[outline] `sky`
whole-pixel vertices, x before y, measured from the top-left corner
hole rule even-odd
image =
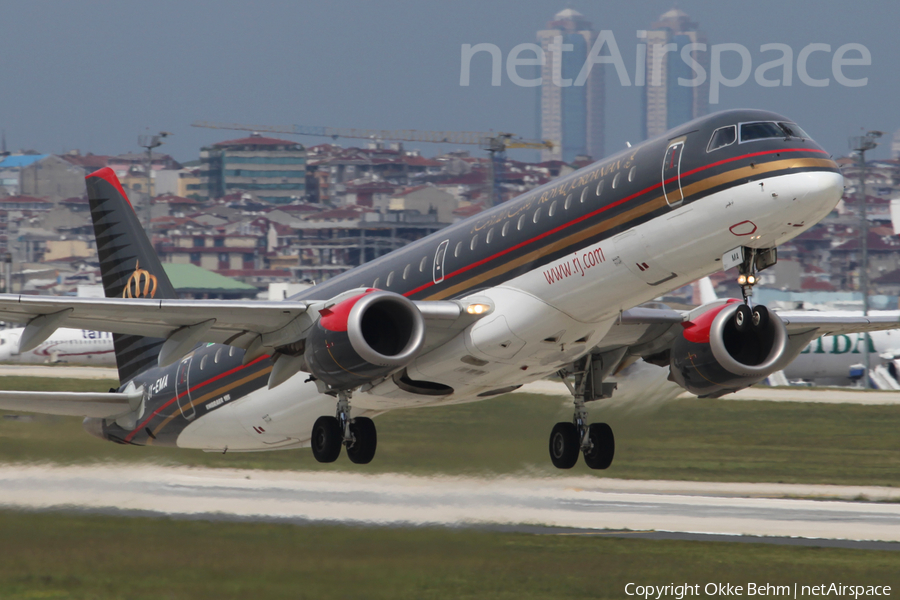
[[[763,87],[753,81],[723,90],[713,110],[745,107],[775,110],[795,120],[817,141],[836,156],[848,153],[848,137],[873,129],[889,133],[871,157],[889,157],[890,135],[900,127],[900,51],[900,3],[820,0],[756,0],[749,2],[690,0],[635,0],[626,2],[550,1],[541,0],[428,2],[331,0],[327,2],[218,0],[214,2],[155,0],[151,2],[8,0],[0,13],[0,128],[5,132],[7,149],[59,153],[73,149],[102,155],[139,151],[138,135],[166,131],[173,133],[161,149],[181,161],[197,160],[201,146],[245,135],[241,132],[191,128],[197,120],[268,125],[310,125],[388,129],[504,131],[535,138],[536,88],[519,87],[503,72],[500,86],[492,86],[487,54],[473,60],[469,86],[460,86],[462,44],[490,43],[499,47],[505,60],[513,46],[536,42],[536,34],[562,8],[578,9],[598,30],[612,31],[630,76],[634,78],[636,34],[675,5],[697,21],[711,44],[742,44],[749,50],[753,69],[778,55],[759,51],[762,44],[788,44],[794,53],[793,86]],[[640,87],[624,87],[611,71],[606,78],[606,151],[608,155],[640,139]],[[871,53],[871,65],[846,67],[848,77],[869,79],[863,87],[844,87],[830,73],[833,52],[846,43],[862,43]],[[797,54],[810,43],[830,44],[831,53],[812,53],[808,65],[810,77],[831,79],[827,87],[811,87],[800,83],[796,70]],[[724,54],[722,72],[734,77],[740,69],[736,53]],[[428,155],[459,147],[406,143]],[[330,140],[302,136],[296,140],[308,145]]]

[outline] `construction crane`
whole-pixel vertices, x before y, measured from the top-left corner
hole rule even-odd
[[[410,129],[404,130],[385,130],[294,125],[290,126],[276,126],[232,124],[203,121],[194,121],[193,127],[321,137],[329,137],[335,140],[340,138],[411,142],[442,143],[464,145],[477,145],[489,152],[491,159],[491,192],[490,205],[496,204],[499,199],[501,172],[507,149],[547,149],[552,150],[555,146],[554,142],[547,140],[534,140],[522,138],[510,133],[490,133],[466,131],[430,131]]]

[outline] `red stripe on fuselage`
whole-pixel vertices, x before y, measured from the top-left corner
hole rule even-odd
[[[238,366],[204,381],[175,396],[155,410],[141,423],[135,427],[135,429],[126,436],[125,441],[130,441],[138,431],[142,430],[147,424],[163,410],[187,394],[191,393],[199,388],[214,382],[222,378],[247,368],[270,356],[264,355],[245,365]]]
[[[618,206],[637,197],[661,187],[663,183],[667,184],[678,179],[718,166],[731,162],[752,157],[784,152],[816,152],[827,154],[824,150],[818,149],[796,148],[770,150],[747,154],[736,157],[725,159],[696,168],[683,174],[674,176],[667,180],[653,185],[585,215],[579,217],[536,236],[455,271],[445,276],[442,282],[493,260],[560,231]],[[437,284],[431,281],[403,294],[405,296],[411,296]]]

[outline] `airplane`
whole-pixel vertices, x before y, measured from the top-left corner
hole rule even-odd
[[[0,363],[12,362],[33,364],[62,362],[74,364],[88,364],[102,366],[116,366],[112,333],[79,329],[59,328],[46,340],[28,352],[20,352],[19,344],[24,328],[12,328],[0,331]]]
[[[573,418],[552,426],[548,447],[553,466],[572,469],[581,455],[591,469],[608,469],[615,455],[615,436],[607,423],[589,421],[587,405],[594,401],[599,413],[614,387],[607,376],[640,358],[667,367],[674,382],[698,396],[716,397],[753,385],[791,362],[811,340],[822,335],[898,328],[897,318],[778,316],[750,299],[759,271],[777,262],[776,247],[804,231],[830,212],[841,198],[844,182],[837,164],[792,120],[765,110],[731,110],[699,118],[500,204],[281,301],[179,300],[112,169],[101,169],[85,178],[106,299],[0,295],[0,320],[26,323],[21,346],[30,350],[61,326],[113,332],[120,388],[110,393],[1,392],[0,408],[83,415],[85,430],[99,438],[125,444],[170,446],[225,452],[310,447],[316,461],[334,462],[344,450],[352,463],[367,464],[375,457],[378,436],[373,418],[389,410],[487,400],[554,373],[566,383],[573,398]],[[744,299],[719,300],[688,311],[677,311],[645,303],[736,262]]]

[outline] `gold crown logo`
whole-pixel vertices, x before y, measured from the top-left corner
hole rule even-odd
[[[146,270],[139,269],[139,261],[136,261],[135,270],[128,279],[122,297],[125,298],[135,298],[148,297],[153,298],[157,290],[157,277],[151,274]]]

